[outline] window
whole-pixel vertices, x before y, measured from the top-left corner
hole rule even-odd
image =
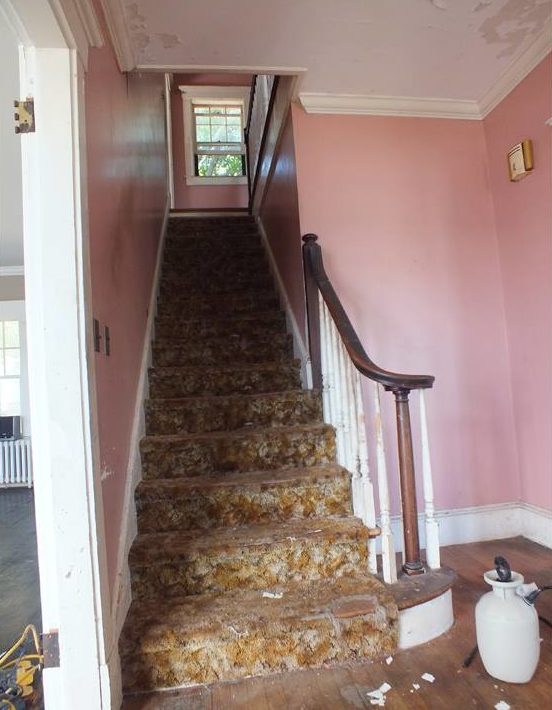
[[[204,104],[193,103],[193,120],[195,149],[194,154],[195,176],[200,177],[237,177],[245,175],[245,147],[243,141],[243,104]]]
[[[247,184],[244,136],[244,122],[247,115],[250,91],[250,86],[179,86],[183,101],[183,110],[185,147],[186,185],[214,185]]]
[[[0,322],[0,416],[14,416],[20,414],[21,405],[20,401],[21,391],[20,383],[21,367],[20,333],[19,328],[19,321],[5,320]]]

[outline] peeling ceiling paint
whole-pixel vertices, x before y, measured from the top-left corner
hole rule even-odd
[[[512,61],[530,46],[552,14],[552,0],[384,0],[215,0],[134,0],[125,4],[125,12],[137,64],[146,65],[211,67],[215,66],[305,67],[307,71],[301,91],[396,96],[409,96],[477,100],[489,90]]]

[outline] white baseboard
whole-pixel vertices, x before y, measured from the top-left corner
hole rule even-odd
[[[145,433],[144,403],[148,392],[148,371],[151,361],[151,344],[153,333],[164,246],[170,209],[170,196],[167,196],[157,253],[143,346],[132,427],[123,506],[123,515],[119,541],[117,564],[117,574],[114,586],[111,611],[114,642],[114,649],[110,650],[108,664],[115,670],[109,676],[117,675],[118,661],[117,647],[119,638],[131,601],[130,574],[128,566],[128,556],[131,545],[137,533],[136,512],[134,501],[134,491],[141,478],[141,465],[139,443]],[[116,684],[111,680],[112,687]],[[114,702],[113,707],[118,707]]]
[[[285,312],[288,331],[291,331],[293,338],[293,347],[294,357],[300,360],[301,364],[301,379],[304,389],[312,389],[312,375],[310,359],[304,336],[301,332],[291,306],[285,285],[281,275],[271,248],[265,228],[260,217],[256,217],[257,224],[261,235],[261,239],[268,258],[270,271],[276,282],[281,304]]]
[[[552,549],[552,511],[518,501],[506,503],[437,511],[435,515],[439,525],[440,546],[460,544],[512,537],[520,535]],[[402,523],[400,516],[392,516],[391,523],[396,551],[403,551]],[[424,513],[418,516],[421,548],[425,548],[425,538]]]

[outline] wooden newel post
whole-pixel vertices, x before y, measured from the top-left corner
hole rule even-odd
[[[322,390],[321,352],[320,331],[320,319],[319,306],[318,287],[311,271],[310,264],[310,250],[314,247],[319,250],[320,248],[316,243],[318,237],[314,234],[308,234],[303,237],[303,261],[307,314],[309,345],[309,351],[311,363],[313,384],[313,389]]]
[[[416,495],[414,463],[409,406],[409,389],[397,389],[393,391],[395,396],[398,442],[401,496],[402,500],[402,512],[404,533],[405,555],[403,570],[406,574],[411,575],[424,573],[425,569],[420,557],[420,552]]]

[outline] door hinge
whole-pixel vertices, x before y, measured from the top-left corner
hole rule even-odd
[[[59,637],[58,631],[57,630],[46,633],[43,633],[41,637],[42,639],[43,664],[44,668],[56,668],[60,666]]]
[[[15,121],[15,134],[36,132],[35,131],[34,99],[30,98],[24,101],[14,100],[14,106],[16,110],[14,115]]]

